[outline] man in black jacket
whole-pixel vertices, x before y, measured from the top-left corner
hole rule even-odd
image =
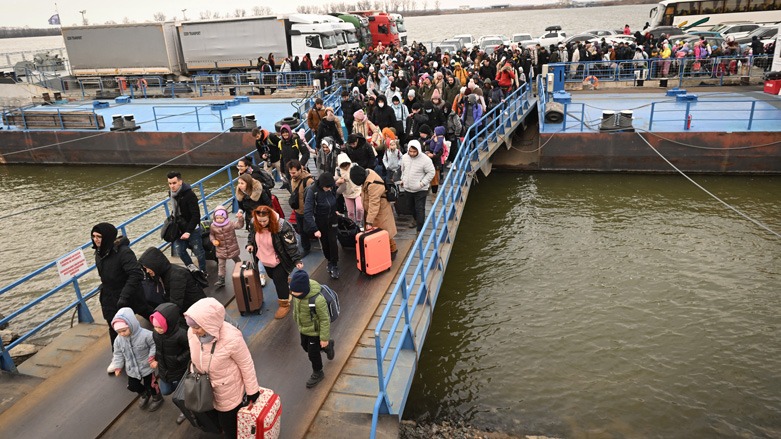
[[[205,253],[202,241],[202,229],[200,224],[201,216],[197,197],[190,186],[183,182],[180,172],[169,172],[167,176],[170,196],[172,203],[172,213],[182,218],[184,225],[180,238],[173,242],[173,248],[184,264],[188,266],[194,264],[188,252],[188,246],[192,248],[196,256],[201,271],[206,272],[206,262]]]
[[[206,297],[201,287],[188,269],[179,265],[172,264],[164,254],[157,247],[150,247],[139,257],[139,262],[147,273],[153,280],[162,282],[165,290],[164,300],[174,304],[178,307],[180,317],[182,317],[184,312],[192,305],[199,300]],[[178,323],[183,324],[183,320]]]
[[[345,152],[353,163],[357,164],[364,168],[373,169],[377,163],[375,153],[362,134],[358,133],[349,135],[346,144]]]

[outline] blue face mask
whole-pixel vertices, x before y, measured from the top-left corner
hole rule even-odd
[[[207,344],[212,342],[215,338],[215,337],[209,334],[206,334],[206,335],[198,337],[201,344]]]

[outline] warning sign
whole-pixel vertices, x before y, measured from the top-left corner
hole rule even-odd
[[[86,270],[89,266],[82,250],[79,249],[59,259],[56,263],[61,282],[66,282],[73,278],[76,275]]]

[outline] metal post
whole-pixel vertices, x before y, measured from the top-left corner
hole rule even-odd
[[[58,107],[57,112],[60,125],[60,128],[63,129],[65,128],[64,125],[63,119],[62,118],[61,111]]]
[[[81,294],[78,282],[78,278],[74,277],[72,281],[78,302],[80,303],[77,305],[78,319],[79,323],[94,323],[94,320],[90,312],[88,307]]]
[[[155,119],[156,131],[159,131],[159,128],[158,119],[156,115],[156,108],[152,106],[154,121]]]
[[[195,106],[196,121],[197,123],[198,131],[201,131],[201,127],[199,117],[199,112],[198,114],[199,107]]]
[[[568,111],[568,104],[565,102],[563,105],[563,113],[562,128],[562,132],[566,132],[566,123]]]
[[[686,110],[684,120],[684,130],[686,130],[686,131],[690,129],[688,121],[690,116],[690,107],[691,103],[687,101],[686,106]]]
[[[10,355],[1,342],[0,344],[0,370],[2,370],[13,373],[18,373],[17,369]]]
[[[654,112],[656,103],[655,102],[651,104],[651,108],[649,122],[649,131],[651,131],[653,126]]]
[[[209,211],[208,209],[205,191],[204,187],[202,182],[197,184],[201,194],[201,199],[204,210],[204,215],[208,215]]]
[[[755,112],[756,100],[752,101],[751,108],[748,125],[748,130],[750,130],[752,129],[754,113]]]

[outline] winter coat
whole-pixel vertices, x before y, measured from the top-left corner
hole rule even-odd
[[[397,232],[392,207],[385,196],[385,185],[383,179],[377,173],[370,169],[366,169],[367,177],[362,186],[362,200],[364,208],[364,224],[370,224],[374,227],[380,228],[387,231],[390,238],[393,238]]]
[[[318,181],[311,185],[307,188],[305,198],[303,230],[308,233],[313,233],[319,230],[324,233],[328,227],[337,223],[337,205],[336,194],[334,190],[326,191],[321,188]]]
[[[116,369],[124,369],[129,377],[140,379],[154,373],[148,361],[150,357],[155,356],[155,345],[153,339],[152,332],[141,327],[132,309],[127,307],[122,307],[111,320],[118,319],[123,320],[129,326],[131,333],[129,337],[117,336],[114,342],[114,351],[111,365]]]
[[[179,210],[179,214],[186,223],[183,233],[193,233],[200,223],[201,216],[197,196],[188,183],[183,183],[177,195],[173,197],[176,201]]]
[[[373,121],[380,130],[390,127],[395,127],[396,118],[394,110],[387,104],[381,108],[378,106],[375,110],[373,114]]]
[[[192,327],[188,331],[188,338],[191,362],[198,371],[207,372],[214,392],[214,406],[216,410],[227,413],[241,404],[244,394],[253,395],[259,391],[254,362],[240,330],[229,323],[225,323],[225,307],[213,298],[206,298],[194,304],[184,314],[193,320],[210,335],[215,338],[212,342],[202,345],[198,336],[194,334]],[[212,345],[215,349],[212,355]]]
[[[299,160],[302,165],[305,166],[309,159],[310,155],[309,149],[292,130],[288,125],[282,125],[280,132],[287,130],[290,134],[287,141],[280,136],[280,139],[278,143],[278,148],[280,152],[282,169],[285,170],[288,162],[291,160]]]
[[[309,110],[307,114],[307,124],[311,131],[316,132],[319,126],[320,122],[324,119],[326,115],[326,111],[324,107],[318,110],[314,107]]]
[[[216,255],[218,259],[231,259],[240,255],[240,249],[236,233],[236,229],[240,229],[244,227],[244,218],[242,217],[233,222],[229,221],[223,226],[219,226],[212,222],[210,229],[210,240],[216,240],[220,243],[215,246],[216,250]]]
[[[167,331],[161,335],[154,331],[152,332],[156,352],[155,359],[158,363],[157,371],[159,376],[168,383],[177,382],[182,378],[185,372],[189,361],[190,355],[186,329],[179,324],[181,312],[176,305],[169,303],[163,303],[154,310],[159,312],[167,322]]]
[[[447,108],[451,108],[455,100],[458,96],[460,92],[460,86],[457,81],[454,81],[452,85],[448,84],[444,86],[443,96],[443,100]]]
[[[419,127],[425,124],[429,124],[429,119],[424,112],[419,112],[417,113],[411,113],[407,120],[406,124],[405,133],[407,139],[416,139],[420,137]]]
[[[309,305],[309,299],[320,293],[321,287],[319,283],[310,279],[310,292],[301,299],[292,294],[293,316],[301,334],[312,337],[319,336],[320,341],[326,341],[330,340],[330,318],[325,298],[321,295],[317,296],[315,300],[315,310],[317,322],[311,316]]]
[[[380,128],[370,121],[367,116],[363,121],[354,120],[353,125],[353,134],[362,134],[365,140],[369,141],[374,134],[381,132]],[[349,152],[350,148],[347,148]]]
[[[298,197],[298,204],[299,208],[294,211],[301,216],[304,212],[304,208],[306,188],[314,182],[314,177],[312,177],[310,173],[302,169],[297,178],[295,179],[291,179],[291,197],[297,193]]]
[[[354,164],[351,164],[350,168],[346,172],[342,172],[341,168],[337,168],[335,176],[336,179],[341,178],[345,179],[343,184],[339,186],[338,193],[342,194],[345,198],[350,199],[354,199],[361,196],[361,186],[355,184],[351,181],[349,176],[350,170]],[[343,185],[345,189],[341,189]]]
[[[338,167],[337,163],[338,151],[333,149],[327,154],[324,154],[323,148],[320,148],[317,155],[318,161],[318,168],[323,172],[328,172],[334,175],[337,167]]]
[[[253,178],[252,185],[252,189],[249,195],[244,192],[237,186],[235,196],[240,208],[250,217],[252,213],[257,207],[262,205],[271,206],[271,200],[268,192],[264,190],[262,184],[257,180]]]
[[[317,148],[320,149],[320,144],[325,137],[331,137],[337,145],[343,144],[342,132],[341,125],[336,117],[333,122],[324,118],[320,123],[317,132],[316,136]]]
[[[367,169],[373,169],[376,164],[376,155],[365,138],[359,137],[356,147],[347,146],[344,152],[348,155],[352,162],[361,166]]]
[[[398,133],[400,134],[403,132],[406,124],[406,120],[409,115],[409,112],[406,106],[401,103],[395,105],[391,104],[391,108],[394,112],[397,124],[398,122],[403,130]]]
[[[279,217],[280,231],[276,234],[272,234],[272,245],[280,261],[280,264],[287,273],[291,273],[294,269],[297,263],[301,261],[301,257],[298,250],[298,246],[295,231],[290,223]],[[258,261],[257,254],[257,247],[255,233],[251,233],[248,237],[247,245],[254,246],[254,252],[253,256],[256,262]]]
[[[435,175],[436,170],[431,159],[421,152],[417,156],[411,157],[408,153],[403,156],[401,160],[401,175],[402,189],[408,192],[413,192],[428,191],[431,182]]]
[[[143,271],[134,253],[129,246],[129,240],[123,236],[118,236],[114,242],[114,246],[102,257],[97,249],[95,253],[95,263],[102,283],[100,291],[100,302],[104,319],[110,321],[121,307],[129,306],[140,315],[147,316],[151,310],[146,303],[141,283],[143,276]]]
[[[142,255],[139,260],[142,266],[150,269],[155,273],[154,280],[162,280],[165,291],[164,298],[166,302],[174,303],[180,310],[184,310],[202,298],[206,297],[201,287],[196,281],[188,269],[181,266],[172,264],[162,252],[157,247],[149,247]]]
[[[388,148],[385,153],[383,157],[383,163],[386,169],[390,171],[395,171],[401,167],[402,153],[398,148],[392,150]]]

